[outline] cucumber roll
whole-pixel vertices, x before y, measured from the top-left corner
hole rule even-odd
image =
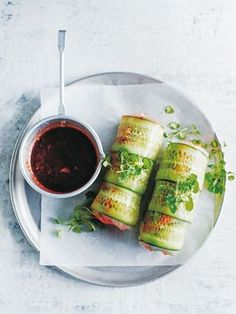
[[[156,183],[152,197],[151,201],[149,204],[148,210],[149,210],[165,214],[175,218],[183,220],[188,222],[192,222],[193,217],[197,200],[200,192],[198,184],[195,176],[190,176],[188,180],[189,181],[179,182],[178,183],[160,180],[156,181]]]
[[[147,244],[143,246],[147,248],[155,247],[160,248],[165,250],[178,251],[182,248],[183,243],[186,230],[189,224],[181,220],[179,220],[167,215],[161,214],[157,212],[147,211],[146,216],[140,227],[140,234],[139,238],[140,244]]]
[[[167,148],[165,152],[158,172],[156,178],[158,180],[166,180],[175,182],[182,181],[188,177],[192,174],[196,174],[199,184],[201,190],[202,188],[206,169],[208,161],[208,153],[204,149],[189,142],[183,142],[181,143],[170,143]]]
[[[126,149],[131,153],[139,155],[154,160],[156,160],[158,154],[160,150],[162,144],[163,134],[163,129],[158,123],[151,119],[145,116],[126,115],[122,116],[115,141],[111,149],[113,151],[118,151],[121,149]]]
[[[141,197],[140,195],[131,191],[110,183],[104,182],[101,187],[96,197],[91,206],[93,213],[98,219],[104,223],[113,224],[122,230],[130,229],[131,227],[136,225],[139,217],[139,212]],[[109,217],[112,219],[104,219]]]
[[[105,175],[104,182],[92,205],[93,214],[101,221],[106,224],[112,224],[123,230],[129,229],[137,224],[139,216],[141,197],[147,189],[148,181],[152,171],[154,163],[160,150],[163,138],[163,128],[155,121],[144,116],[127,115],[122,116],[115,141],[111,148],[111,155],[107,162],[107,166],[110,167]]]
[[[129,153],[125,150],[122,150],[118,152],[111,152],[111,166],[107,172],[104,179],[106,181],[128,189],[141,195],[145,193],[152,170],[154,164],[152,160],[135,154]]]
[[[208,153],[203,149],[188,142],[183,143],[173,143],[169,144],[165,152],[156,176],[156,182],[152,198],[149,204],[145,219],[141,225],[139,238],[144,247],[149,249],[153,246],[167,250],[177,251],[181,249],[187,227],[192,221],[197,200],[203,185],[205,172],[208,160]]]

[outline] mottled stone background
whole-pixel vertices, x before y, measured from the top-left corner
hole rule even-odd
[[[97,72],[114,71],[129,71],[138,72],[178,84],[197,101],[216,129],[221,138],[228,143],[226,155],[229,166],[235,170],[236,158],[236,0],[114,0],[0,0],[0,7],[0,161],[0,314],[57,313],[156,313],[165,314],[200,313],[215,314],[236,313],[236,270],[235,266],[236,254],[235,238],[236,234],[236,203],[235,182],[229,185],[222,216],[209,240],[193,259],[180,269],[157,282],[135,288],[113,289],[97,287],[69,278],[58,272],[39,266],[38,256],[27,242],[19,228],[13,213],[9,198],[8,183],[8,174],[11,154],[18,135],[25,122],[39,106],[39,90],[44,86],[57,84],[58,71],[57,46],[57,29],[62,28],[68,29],[66,59],[66,77],[68,81]]]

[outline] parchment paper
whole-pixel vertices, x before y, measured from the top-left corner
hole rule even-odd
[[[87,266],[138,266],[171,265],[181,264],[194,254],[205,240],[212,229],[214,212],[214,200],[212,195],[204,190],[201,194],[197,207],[194,222],[188,229],[182,250],[174,256],[165,256],[160,253],[151,253],[138,246],[137,232],[128,231],[122,232],[113,227],[107,227],[92,233],[84,233],[78,234],[68,231],[63,227],[58,227],[52,221],[52,217],[69,218],[72,213],[74,206],[82,201],[85,196],[80,196],[59,200],[42,197],[41,214],[41,236],[40,265],[57,265],[66,267]],[[92,86],[72,85],[66,88],[65,94],[66,104],[66,113],[90,124],[96,131],[101,139],[105,152],[108,152],[114,138],[121,115],[129,113],[145,113],[161,122],[164,126],[172,121],[176,121],[185,126],[195,123],[201,131],[204,140],[209,142],[213,137],[213,131],[203,114],[175,89],[163,84],[141,84],[143,85],[111,86]],[[57,90],[47,89],[41,93],[41,117],[56,114],[58,103]],[[166,105],[171,105],[176,109],[174,114],[165,114],[164,109]],[[56,237],[56,229],[64,229],[61,238]],[[93,190],[96,186],[89,189]]]

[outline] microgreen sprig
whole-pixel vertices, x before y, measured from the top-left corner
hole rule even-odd
[[[170,105],[169,105],[165,107],[165,113],[170,114],[174,113],[174,108]]]
[[[191,174],[190,176],[185,179],[187,180],[182,181],[178,181],[176,185],[169,188],[168,192],[165,199],[166,203],[166,204],[170,210],[173,214],[177,211],[180,205],[180,204],[184,204],[185,208],[187,211],[191,211],[194,207],[193,197],[193,193],[198,193],[199,191],[199,185],[196,174]],[[161,191],[165,192],[166,188],[164,184],[162,184],[161,187]]]
[[[118,178],[122,181],[124,181],[130,178],[130,177],[137,176],[141,174],[142,170],[147,170],[151,169],[153,165],[153,161],[150,159],[136,154],[130,153],[129,153],[127,149],[121,149],[118,153],[119,162],[120,164],[120,169],[116,172],[120,174],[120,178]]]
[[[147,171],[151,169],[153,165],[153,161],[149,158],[143,157],[137,154],[130,153],[127,149],[121,149],[117,152],[118,162],[119,168],[115,170],[119,175],[119,181],[123,182],[135,176],[139,176],[143,170]],[[111,168],[113,163],[111,157],[107,156],[103,163],[104,167],[106,167]]]
[[[110,155],[106,155],[103,159],[103,163],[102,163],[105,168],[110,168],[112,165],[111,160],[111,156]]]
[[[181,125],[177,122],[176,122],[173,121],[168,124],[168,128],[172,131],[168,132],[168,131],[164,133],[164,137],[170,142],[172,142],[176,140],[185,140],[189,138],[190,137],[200,136],[201,134],[199,130],[195,124],[185,127],[181,127]]]
[[[218,141],[214,140],[208,144],[208,148],[210,149],[209,157],[211,162],[208,165],[208,170],[205,175],[205,180],[207,189],[211,192],[217,194],[223,194],[225,191],[225,185],[227,180],[232,181],[235,179],[235,175],[233,172],[229,171],[226,170],[226,163],[224,158],[224,154]],[[226,147],[226,145],[224,142],[224,147]]]
[[[65,220],[60,218],[53,218],[53,222],[57,225],[63,225],[67,227],[68,227],[69,231],[77,233],[86,232],[91,232],[95,231],[97,227],[102,227],[103,225],[94,217],[90,208],[90,206],[95,197],[95,193],[91,191],[90,191],[86,193],[86,197],[87,199],[84,203],[77,205],[74,209],[72,216],[69,220]],[[57,229],[56,232],[58,237],[62,238],[62,229]]]
[[[204,143],[203,141],[199,140],[193,140],[192,142],[197,145],[201,146],[209,151],[209,158],[210,162],[208,165],[208,170],[205,175],[205,180],[207,189],[211,192],[217,194],[223,194],[225,190],[225,185],[227,180],[232,181],[235,179],[235,175],[233,172],[229,171],[226,170],[226,163],[224,158],[224,154],[220,145],[218,141],[214,140],[213,140],[208,143]],[[222,147],[226,147],[226,143],[224,142]]]

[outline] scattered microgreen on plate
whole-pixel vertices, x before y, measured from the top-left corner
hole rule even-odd
[[[174,113],[174,108],[170,105],[169,105],[165,107],[165,113],[170,114]]]
[[[168,128],[164,134],[164,138],[166,138],[168,142],[173,142],[177,140],[183,140],[192,139],[193,141],[193,137],[200,137],[201,134],[199,130],[195,124],[185,127],[183,127],[177,122],[173,121],[168,124]]]
[[[92,232],[99,228],[103,227],[102,223],[99,222],[94,216],[91,211],[90,206],[96,195],[96,193],[92,191],[90,191],[86,193],[86,201],[81,204],[78,205],[74,208],[72,216],[69,220],[65,220],[60,218],[53,218],[53,222],[57,225],[64,226],[68,227],[69,231],[77,233],[86,232]],[[56,233],[57,237],[61,238],[63,232],[61,228],[56,230]]]

